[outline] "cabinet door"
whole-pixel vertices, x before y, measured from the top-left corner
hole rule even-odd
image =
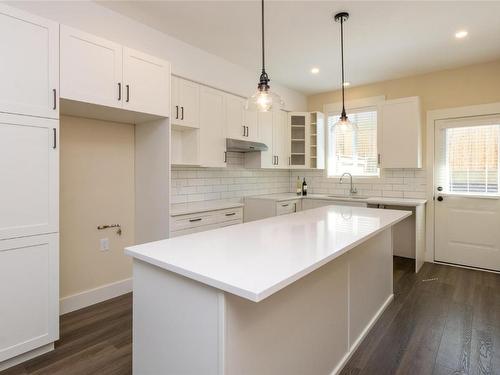
[[[124,47],[123,50],[123,108],[138,112],[168,117],[170,113],[170,65],[168,62],[146,54]]]
[[[177,87],[177,94],[179,106],[178,110],[177,121],[173,121],[173,123],[178,123],[184,126],[195,128],[199,128],[199,93],[200,85],[194,82],[187,80],[178,78]]]
[[[58,234],[27,237],[11,240],[0,241],[0,300],[4,302],[0,303],[0,362],[55,341],[59,338],[59,301],[58,278],[59,271],[58,250]]]
[[[288,166],[287,143],[288,143],[286,131],[287,129],[287,119],[288,117],[286,112],[280,110],[274,112],[273,125],[273,152],[276,157],[275,167],[280,168],[285,168]]]
[[[51,118],[59,118],[58,98],[59,76],[59,27],[57,23],[33,16],[10,7],[0,4],[0,80],[2,87],[0,91],[0,112],[12,113]]]
[[[420,102],[418,97],[405,98],[386,101],[382,106],[381,123],[381,139],[380,162],[382,168],[422,168],[421,141],[421,123]]]
[[[58,162],[59,156],[58,137],[58,120],[45,119],[27,116],[0,114],[0,187],[1,191],[0,198],[1,213],[0,218],[0,240],[17,237],[54,232],[58,232],[58,219],[59,169]]]
[[[206,87],[200,87],[200,162],[203,167],[226,167],[226,149],[225,126],[225,113],[224,104],[225,94],[220,91]]]
[[[61,25],[61,35],[60,39],[61,47],[61,97],[68,99],[105,106],[122,108],[123,104],[122,69],[122,46],[118,44],[66,26]]]
[[[226,97],[226,127],[227,137],[234,139],[246,140],[245,109],[245,100],[239,97],[232,95],[227,94]]]
[[[261,151],[261,168],[274,168],[276,161],[276,155],[273,148],[273,127],[274,129],[273,122],[274,112],[258,112],[258,123],[259,127],[260,141],[268,146],[268,151]]]
[[[262,142],[262,137],[264,135],[260,134],[259,117],[259,112],[247,110],[245,110],[245,116],[244,125],[247,126],[247,135],[246,140]]]

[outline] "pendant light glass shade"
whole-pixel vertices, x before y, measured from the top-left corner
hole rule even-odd
[[[261,0],[261,11],[262,19],[261,17],[262,27],[262,70],[256,92],[246,101],[246,109],[253,111],[263,112],[267,112],[275,108],[282,108],[284,105],[282,98],[277,94],[271,91],[269,84],[270,79],[265,70],[265,55],[264,32],[264,0]]]
[[[345,89],[344,64],[344,51],[343,44],[344,46],[343,23],[349,18],[349,14],[346,12],[342,12],[334,15],[334,19],[336,22],[340,22],[341,28],[341,76],[342,80],[341,84],[342,100],[342,111],[340,116],[338,120],[334,125],[334,127],[338,127],[341,131],[352,130],[357,130],[357,125],[350,121],[346,113],[345,106]]]

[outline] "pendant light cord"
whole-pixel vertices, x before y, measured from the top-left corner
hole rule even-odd
[[[342,115],[345,115],[345,111],[344,92],[345,85],[344,82],[344,49],[343,42],[344,38],[343,33],[343,22],[344,18],[342,17],[340,18],[341,32],[341,66],[342,86],[342,103],[343,107],[342,111]]]
[[[265,30],[264,29],[264,0],[261,0],[261,16],[262,24],[261,22],[262,40],[262,72],[265,72],[265,51],[264,34]]]

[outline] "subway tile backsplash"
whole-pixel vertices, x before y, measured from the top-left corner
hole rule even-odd
[[[229,199],[240,200],[243,196],[277,193],[294,192],[297,176],[301,178],[306,177],[309,194],[349,194],[349,184],[347,180],[341,185],[338,178],[326,178],[323,170],[283,170],[261,169],[244,169],[244,154],[240,153],[229,152],[227,168],[208,168],[172,167],[171,204],[222,199]],[[426,184],[426,174],[424,170],[408,169],[400,169],[396,170],[383,170],[380,178],[355,179],[355,184],[359,195],[410,198],[425,198]]]

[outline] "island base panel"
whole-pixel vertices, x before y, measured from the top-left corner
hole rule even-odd
[[[133,366],[135,375],[152,374],[200,374],[235,375],[248,374],[325,375],[338,373],[392,299],[392,235],[389,227],[343,255],[258,303],[213,288],[141,261],[134,259],[134,317]]]

